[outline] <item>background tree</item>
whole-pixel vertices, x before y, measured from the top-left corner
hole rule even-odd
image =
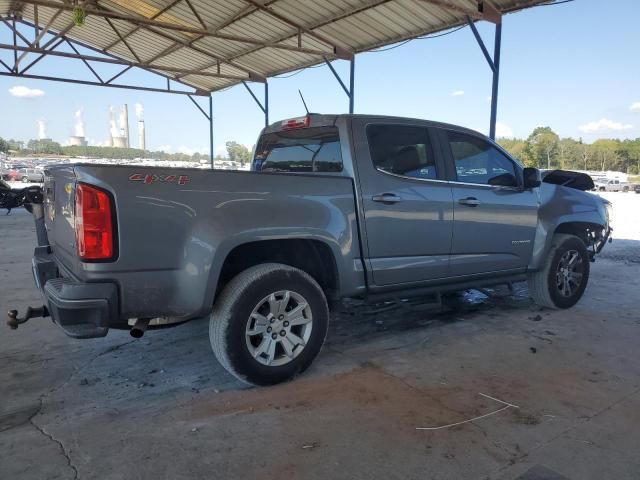
[[[499,138],[498,143],[514,157],[520,161],[524,165],[528,167],[536,167],[536,160],[531,156],[530,151],[527,147],[527,142],[520,139],[515,139]]]
[[[229,159],[232,161],[239,162],[243,165],[250,161],[251,153],[247,147],[234,141],[226,141],[226,147]]]
[[[601,139],[594,142],[592,145],[593,152],[599,163],[598,168],[602,171],[610,170],[619,159],[618,151],[619,143],[618,141],[609,139]]]
[[[571,138],[563,138],[558,143],[558,153],[560,170],[561,169],[569,168],[579,164],[579,157],[580,153],[579,149],[580,145],[579,142]]]
[[[9,144],[7,141],[0,137],[0,152],[6,153],[9,149]]]
[[[537,162],[537,166],[542,168],[546,165],[547,170],[551,168],[552,160],[558,147],[559,139],[558,135],[549,127],[536,127],[527,140],[530,146],[529,149],[530,153]]]
[[[591,145],[585,144],[580,141],[578,145],[579,159],[580,163],[580,167],[584,170],[589,170],[589,160],[593,157],[593,153]]]

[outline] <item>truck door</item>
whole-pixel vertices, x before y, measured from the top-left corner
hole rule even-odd
[[[442,179],[444,175],[444,165],[439,157],[429,130],[422,122],[354,119],[353,130],[359,191],[364,218],[365,259],[375,285],[382,286],[420,282],[442,278],[449,275],[448,260],[451,246],[453,211],[451,185]]]
[[[536,191],[522,189],[522,168],[500,149],[482,137],[465,132],[449,130],[438,130],[444,157],[449,157],[449,164],[452,177],[454,208],[454,224],[450,265],[452,275],[457,276],[515,270],[525,270],[531,256],[536,226],[539,201]]]

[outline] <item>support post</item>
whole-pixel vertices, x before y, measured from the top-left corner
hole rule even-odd
[[[12,21],[13,27],[13,35],[14,57],[14,63],[13,70],[17,75],[18,71],[18,53],[17,49],[14,48],[17,47],[17,36],[16,23],[15,16]]]
[[[467,21],[477,42],[480,47],[485,58],[492,72],[492,84],[491,107],[489,137],[494,141],[496,137],[497,107],[499,86],[499,75],[500,65],[501,43],[502,21],[500,16],[495,24],[494,54],[492,59],[472,19],[467,16]]]
[[[214,160],[214,149],[213,126],[213,110],[212,93],[210,93],[209,98],[209,127],[210,149],[210,155],[211,169],[213,170],[215,169]]]
[[[268,83],[265,79],[264,104],[259,101],[253,90],[249,87],[245,81],[241,82],[247,90],[258,106],[263,112],[265,119],[265,126],[268,126],[269,117],[268,106]]]
[[[494,66],[493,73],[491,107],[490,130],[490,138],[495,141],[496,135],[497,107],[498,103],[499,81],[501,46],[501,39],[502,23],[501,21],[495,25],[495,32],[494,53],[493,62]]]
[[[264,110],[265,122],[265,126],[266,128],[269,124],[269,110],[268,81],[265,81],[264,88]]]
[[[350,69],[349,100],[349,113],[352,114],[354,113],[354,83],[355,61],[355,54],[350,61]]]
[[[325,62],[334,76],[349,99],[349,113],[353,113],[354,105],[354,82],[355,60],[355,55],[350,60],[350,73],[349,88],[347,88],[337,72],[326,57],[324,59]]]

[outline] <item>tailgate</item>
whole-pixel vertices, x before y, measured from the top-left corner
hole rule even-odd
[[[50,245],[55,256],[63,265],[70,269],[76,260],[75,243],[74,212],[74,202],[76,178],[73,165],[53,167],[45,171],[44,194],[44,206],[45,224]]]

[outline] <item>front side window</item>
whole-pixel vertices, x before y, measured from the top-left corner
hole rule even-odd
[[[495,147],[486,141],[471,135],[451,131],[447,132],[449,144],[455,165],[457,181],[467,183],[506,186],[518,186],[517,171],[514,162],[507,157]]]
[[[369,125],[366,129],[371,157],[376,168],[382,171],[413,178],[428,179],[437,179],[435,160],[427,129],[423,127],[395,125]]]
[[[316,127],[301,129],[287,130],[265,134],[260,139],[252,164],[252,170],[270,172],[342,172],[342,161],[338,129],[334,127]]]

